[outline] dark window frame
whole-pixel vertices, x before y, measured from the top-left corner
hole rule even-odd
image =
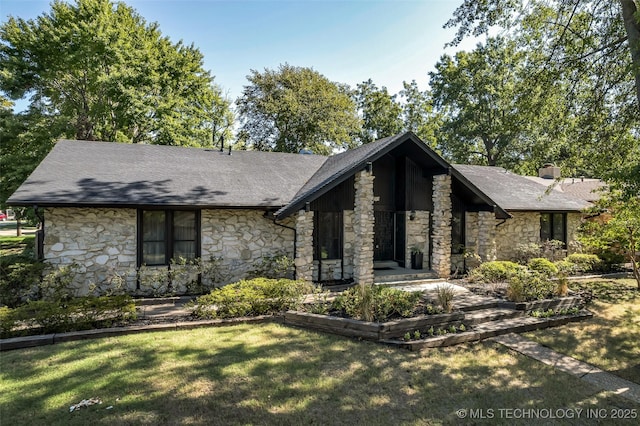
[[[567,241],[567,212],[544,212],[540,214],[540,240],[543,244],[546,241],[555,240],[562,241],[566,247]],[[558,216],[562,218],[562,238],[558,238],[555,232],[556,224],[556,220]],[[547,230],[543,230],[543,218],[548,216],[548,230],[549,238],[543,235],[543,232],[547,233]]]
[[[466,209],[464,204],[457,196],[452,196],[452,206],[451,229],[451,254],[463,254],[466,244]],[[455,241],[454,224],[456,217],[458,217],[460,229],[459,236],[459,241]]]
[[[170,260],[174,258],[175,247],[175,243],[181,241],[189,241],[187,240],[176,240],[174,234],[174,212],[193,212],[195,215],[195,258],[201,257],[201,210],[191,209],[173,209],[151,208],[137,209],[137,267],[144,265],[144,211],[159,211],[164,212],[165,216],[164,262],[156,264],[147,264],[147,266],[166,266],[170,265]]]
[[[343,211],[314,211],[313,244],[313,260],[319,260],[323,261],[328,260],[338,260],[343,258],[344,252],[344,215]],[[332,255],[335,253],[331,253],[325,258],[321,258],[319,254],[321,250],[321,239],[328,229],[333,229],[333,226],[328,226],[329,222],[325,220],[321,220],[321,215],[333,215],[338,222],[337,224],[331,222],[331,225],[336,225],[338,229],[339,234],[337,237],[337,258]],[[335,239],[336,235],[332,237]]]

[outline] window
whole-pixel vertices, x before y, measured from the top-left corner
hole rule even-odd
[[[138,263],[149,265],[168,265],[171,259],[182,257],[190,260],[199,257],[200,211],[166,210],[144,210],[138,212]]]
[[[451,254],[460,254],[464,252],[465,242],[465,207],[461,200],[454,195],[452,198],[452,210],[451,233]]]
[[[566,244],[566,213],[541,213],[540,220],[540,238],[542,242],[550,240],[556,240],[564,242]]]
[[[342,232],[343,228],[342,217],[342,212],[320,212],[316,211],[314,216],[315,220],[313,237],[314,245],[314,260],[323,259],[338,259],[342,258]]]

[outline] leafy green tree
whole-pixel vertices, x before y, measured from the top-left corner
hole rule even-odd
[[[12,17],[0,27],[0,89],[12,99],[30,96],[32,109],[40,111],[64,124],[61,136],[83,140],[99,140],[176,145],[211,145],[213,129],[226,119],[228,108],[220,107],[220,91],[213,86],[213,78],[202,67],[202,55],[195,47],[173,42],[162,35],[156,24],[149,24],[131,8],[123,3],[114,3],[110,0],[78,0],[73,5],[57,0],[52,3],[50,12],[30,21]]]
[[[403,110],[401,105],[396,102],[396,95],[390,95],[386,87],[378,88],[371,79],[357,85],[354,95],[354,99],[357,105],[360,114],[362,118],[362,130],[359,137],[361,143],[369,143],[381,138],[394,135],[401,132],[403,128],[402,116]]]
[[[502,28],[502,33],[535,60],[536,69],[528,78],[539,82],[544,93],[555,93],[556,103],[546,103],[542,124],[532,128],[530,135],[539,137],[530,150],[539,158],[546,154],[552,161],[561,163],[572,171],[605,178],[610,181],[628,182],[635,181],[635,187],[640,186],[640,173],[619,173],[620,169],[638,170],[638,136],[640,132],[640,17],[638,0],[601,1],[597,0],[487,0],[483,1],[465,0],[445,26],[459,28],[453,44],[458,44],[465,36],[487,34],[491,28]],[[546,144],[543,137],[545,133],[549,135]]]
[[[453,57],[444,54],[435,67],[437,71],[429,73],[434,105],[443,115],[443,124],[439,132],[439,146],[445,155],[457,162],[509,167],[522,160],[522,155],[530,149],[530,142],[526,137],[532,123],[536,121],[545,99],[538,85],[527,79],[529,72],[524,54],[517,49],[515,44],[500,38],[493,38],[471,52],[459,52]]]
[[[404,130],[412,131],[426,143],[434,149],[436,146],[436,130],[441,126],[441,116],[434,112],[431,95],[428,91],[421,91],[418,86],[415,80],[408,83],[403,81],[403,89],[399,92],[400,104],[402,107],[402,118]]]
[[[283,64],[276,70],[265,69],[263,73],[253,70],[247,78],[250,84],[244,87],[243,94],[236,102],[241,123],[239,138],[246,146],[265,151],[298,152],[302,149],[308,149],[318,154],[328,154],[337,148],[347,148],[353,146],[353,136],[358,133],[360,127],[355,105],[351,99],[348,87],[331,81],[311,68],[299,67]]]

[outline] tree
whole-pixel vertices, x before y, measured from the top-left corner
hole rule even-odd
[[[441,116],[433,112],[433,106],[430,92],[420,90],[415,80],[408,83],[403,81],[403,88],[398,94],[401,100],[400,104],[402,107],[402,118],[404,130],[411,131],[432,148],[436,148],[436,130],[441,126]]]
[[[194,47],[172,42],[162,35],[156,24],[149,24],[131,8],[122,3],[114,3],[110,0],[77,0],[74,5],[57,0],[52,3],[50,12],[30,21],[12,17],[0,27],[0,89],[12,99],[31,97],[31,108],[64,124],[60,136],[84,140],[98,140],[175,145],[210,145],[212,130],[224,121],[229,108],[215,108],[213,104],[219,104],[220,91],[213,86],[213,78],[202,67],[202,54]]]
[[[402,116],[403,110],[401,105],[396,102],[396,95],[390,95],[386,87],[378,88],[371,79],[359,84],[354,92],[354,99],[362,119],[362,130],[359,137],[361,143],[369,143],[381,138],[394,135],[401,132],[403,128]]]
[[[443,124],[439,132],[439,143],[443,154],[457,162],[510,167],[523,160],[523,154],[530,150],[530,141],[525,137],[532,124],[536,121],[545,102],[545,98],[539,86],[527,78],[530,72],[525,55],[516,48],[515,44],[501,38],[492,38],[471,52],[459,52],[453,57],[444,54],[435,67],[437,71],[429,73],[434,105],[443,115]]]
[[[297,67],[286,64],[279,66],[278,70],[265,69],[263,73],[253,70],[247,78],[250,84],[244,87],[243,94],[236,102],[241,123],[239,138],[250,147],[258,150],[288,152],[298,152],[302,149],[309,149],[318,154],[330,154],[334,149],[353,147],[353,136],[359,132],[360,124],[356,113],[356,109],[347,86],[331,82],[325,77],[311,68]]]

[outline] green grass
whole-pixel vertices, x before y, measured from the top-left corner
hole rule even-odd
[[[613,394],[602,392],[587,383],[490,342],[479,343],[413,353],[368,342],[358,341],[274,324],[246,325],[142,334],[67,343],[0,353],[0,418],[2,423],[38,425],[204,424],[361,424],[365,425],[412,424],[460,424],[455,410],[466,409],[537,408],[559,409],[564,408],[600,409],[625,408],[640,411],[640,406]],[[69,406],[93,396],[104,402],[69,414]],[[490,424],[514,424],[512,419],[500,419],[497,414]],[[591,420],[583,418],[567,420],[567,424],[588,424]]]
[[[0,236],[0,256],[5,256],[17,254],[22,254],[27,246],[33,247],[35,240],[35,235],[26,235],[21,237],[13,236]]]
[[[640,294],[634,279],[593,279],[571,283],[571,289],[590,289],[594,296],[594,301],[588,308],[595,314],[591,320],[570,324],[556,328],[527,333],[526,336],[557,351],[597,366],[601,369],[640,384]]]

